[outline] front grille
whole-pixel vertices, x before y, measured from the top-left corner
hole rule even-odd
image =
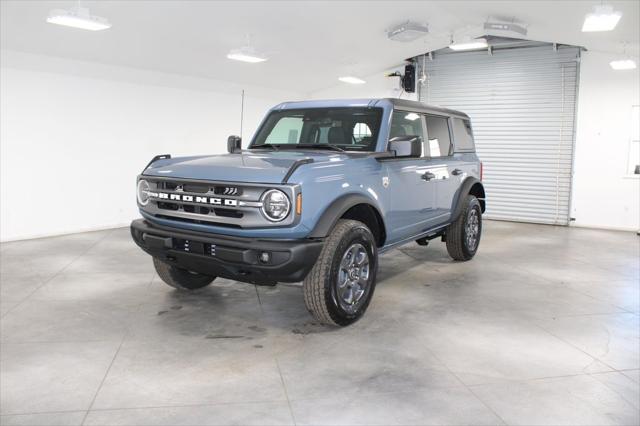
[[[268,221],[263,215],[261,211],[262,204],[261,197],[269,189],[277,188],[285,191],[293,204],[297,189],[293,186],[258,184],[249,184],[235,185],[224,182],[189,181],[173,179],[151,177],[143,176],[149,183],[150,202],[142,208],[144,212],[157,217],[185,222],[239,228],[282,226],[291,225],[296,219],[293,210],[284,221],[276,223]]]
[[[209,221],[205,221],[196,219],[192,219],[180,217],[170,216],[159,214],[155,216],[162,219],[167,219],[177,221],[188,223],[201,224],[205,224],[218,226],[230,228],[236,228],[238,229],[243,228],[239,225],[226,223]]]
[[[164,181],[159,183],[159,189],[171,191],[182,191],[188,193],[205,194],[209,192],[218,195],[238,196],[242,195],[242,188],[237,186],[220,185],[201,183],[196,183],[173,181]]]

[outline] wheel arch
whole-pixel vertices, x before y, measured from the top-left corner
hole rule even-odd
[[[486,209],[485,189],[481,181],[474,177],[468,177],[463,182],[457,191],[453,199],[452,210],[450,221],[454,222],[461,212],[463,207],[463,200],[468,195],[474,195],[479,200],[482,213],[484,213]]]
[[[309,236],[312,238],[323,238],[329,235],[339,219],[349,219],[361,221],[370,229],[376,240],[378,247],[382,247],[386,240],[386,229],[383,217],[378,208],[370,198],[361,194],[348,194],[340,197],[333,201],[324,211],[317,222]]]

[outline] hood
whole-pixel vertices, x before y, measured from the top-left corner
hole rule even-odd
[[[290,168],[296,161],[308,158],[313,159],[314,163],[341,161],[349,157],[338,152],[298,151],[260,151],[256,150],[233,154],[187,157],[180,157],[155,161],[143,173],[144,175],[153,176],[206,180],[238,182],[263,183],[281,183]]]

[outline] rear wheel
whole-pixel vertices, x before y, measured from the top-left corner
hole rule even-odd
[[[374,292],[378,260],[375,239],[368,227],[359,221],[351,220],[340,220],[326,241],[321,253],[314,266],[305,279],[303,285],[304,300],[308,310],[316,319],[324,324],[346,326],[358,320],[365,313]]]
[[[462,211],[456,220],[447,227],[446,234],[446,245],[449,255],[455,260],[465,261],[473,258],[478,248],[482,231],[482,212],[480,204],[477,198],[472,195],[467,195],[464,201]]]
[[[170,286],[180,290],[195,290],[208,285],[217,277],[200,274],[170,265],[154,257],[153,260],[154,266],[158,274],[163,281]]]

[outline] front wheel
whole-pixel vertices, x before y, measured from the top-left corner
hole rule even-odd
[[[446,234],[446,245],[448,253],[454,260],[465,261],[470,260],[476,254],[480,241],[482,230],[482,212],[480,204],[477,198],[472,195],[467,195],[464,200],[462,211],[456,220],[447,227]]]
[[[193,272],[170,265],[154,257],[153,261],[155,269],[161,279],[168,285],[180,290],[194,290],[202,288],[210,284],[216,277]]]
[[[316,263],[305,279],[303,285],[304,298],[306,307],[317,320],[325,324],[331,325],[346,326],[358,320],[365,313],[374,292],[378,261],[376,244],[375,239],[368,227],[359,221],[351,220],[339,220],[326,242]]]

